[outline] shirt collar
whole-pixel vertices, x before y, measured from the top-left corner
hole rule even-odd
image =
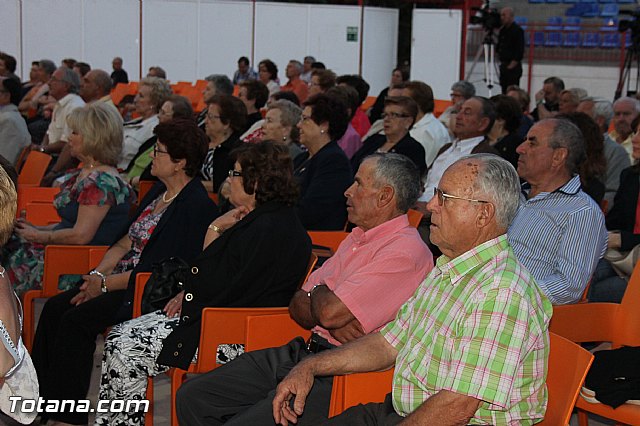
[[[427,126],[429,124],[434,120],[435,120],[435,116],[431,113],[426,113],[420,120],[414,124],[413,128],[415,129],[421,127]]]
[[[452,143],[452,148],[455,149],[459,149],[461,150],[465,148],[463,147],[470,146],[475,146],[483,141],[485,137],[483,136],[479,136],[475,137],[461,140],[457,139]]]
[[[400,230],[409,226],[408,218],[406,214],[404,214],[387,221],[367,231],[365,231],[359,227],[354,228],[351,233],[353,239],[356,244],[362,245],[374,240],[383,235],[392,234]]]
[[[509,245],[507,238],[507,234],[503,234],[495,238],[485,242],[462,254],[454,259],[451,259],[445,255],[440,256],[437,260],[435,265],[442,275],[448,275],[452,285],[454,285],[474,268],[485,263],[498,255],[498,253],[507,249]]]
[[[59,100],[57,103],[60,107],[64,107],[65,106],[70,102],[71,102],[74,96],[76,96],[75,94],[71,93],[69,93]]]
[[[581,184],[579,175],[575,175],[567,182],[562,186],[551,192],[542,192],[537,195],[530,200],[535,200],[544,199],[550,195],[556,193],[560,193],[568,195],[576,195],[581,189]],[[531,187],[529,183],[526,182],[522,184],[521,189],[522,193],[526,199]]]

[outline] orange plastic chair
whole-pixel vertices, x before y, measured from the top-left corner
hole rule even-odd
[[[175,407],[176,395],[179,388],[183,382],[187,373],[205,373],[220,366],[216,362],[217,347],[221,344],[235,343],[244,344],[246,333],[246,320],[248,316],[283,314],[288,314],[288,307],[270,307],[268,308],[205,308],[202,312],[201,336],[199,341],[197,362],[191,365],[188,371],[176,368],[171,370],[171,407],[172,425],[178,425]]]
[[[218,194],[213,192],[209,192],[208,195],[211,200],[217,205],[219,202],[219,198]]]
[[[311,239],[313,244],[320,246],[327,247],[331,250],[331,254],[335,253],[342,242],[349,234],[348,232],[340,231],[307,231]]]
[[[630,279],[624,296],[620,304],[610,303],[582,303],[571,305],[562,305],[554,306],[554,311],[550,326],[551,331],[574,342],[610,342],[613,348],[624,346],[640,346],[640,261],[636,266]],[[635,425],[640,424],[640,406],[629,404],[625,404],[615,409],[603,404],[587,402],[583,397],[579,397],[576,404],[580,426],[588,425],[588,412],[622,423]]]
[[[94,246],[50,245],[45,247],[44,270],[42,286],[42,290],[28,290],[23,296],[24,321],[23,328],[23,341],[28,350],[31,350],[35,330],[34,305],[34,299],[39,298],[49,298],[61,292],[58,289],[58,281],[61,274],[82,274],[87,272],[98,265],[108,248],[107,246]]]
[[[28,155],[31,151],[31,145],[26,145],[21,151],[16,161],[15,165],[16,171],[20,172],[26,159]]]
[[[27,157],[24,165],[18,176],[18,186],[39,186],[41,181],[44,176],[52,158],[49,154],[37,151],[31,151]]]
[[[287,312],[282,314],[249,316],[246,319],[245,350],[247,352],[285,345],[294,338],[300,336],[306,341],[310,336],[311,332],[297,324]]]
[[[436,99],[435,101],[434,116],[439,117],[448,107],[452,105],[452,102],[449,100],[442,100]]]
[[[27,204],[34,202],[47,203],[51,204],[56,196],[60,191],[59,187],[48,188],[50,187],[29,186],[25,187],[18,187],[18,205],[16,213],[16,217],[20,217],[26,214],[26,208]]]
[[[360,109],[361,109],[366,113],[374,104],[377,98],[374,96],[368,96],[364,102],[360,105]]]
[[[580,346],[554,333],[550,333],[550,351],[548,365],[547,385],[548,391],[548,404],[544,419],[536,425],[543,426],[565,426],[569,424],[570,418],[582,385],[594,358],[592,354]]]
[[[208,81],[204,80],[197,80],[194,85],[195,88],[202,92],[206,87],[208,85]]]
[[[357,373],[344,376],[335,376],[334,378],[329,411],[329,417],[333,417],[341,413],[348,408],[360,404],[364,404],[372,402],[383,402],[387,394],[391,391],[394,368],[381,372]]]
[[[58,223],[62,220],[52,203],[42,202],[31,202],[26,205],[25,212],[26,212],[25,217],[27,221],[37,226],[44,226]]]
[[[423,217],[423,213],[417,210],[413,209],[409,209],[407,213],[408,219],[410,225],[416,228],[418,228],[419,225]]]
[[[147,180],[141,180],[140,182],[139,180],[138,199],[138,205],[140,202],[157,181]]]
[[[118,83],[115,88],[112,89],[110,94],[112,102],[117,106],[122,100],[125,96],[129,94],[129,84],[127,83]]]

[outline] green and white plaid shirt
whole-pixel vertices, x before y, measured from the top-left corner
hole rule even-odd
[[[531,424],[544,417],[547,399],[546,380],[549,345],[548,326],[552,313],[552,307],[529,273],[517,260],[508,242],[506,234],[478,246],[453,260],[441,255],[433,269],[411,299],[400,310],[396,319],[380,330],[386,340],[399,351],[396,363],[393,384],[393,405],[398,414],[405,416],[417,409],[424,401],[441,390],[446,390],[483,400],[470,422],[473,424],[518,425]]]

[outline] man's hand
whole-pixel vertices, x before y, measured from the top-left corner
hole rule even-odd
[[[544,99],[544,90],[542,89],[535,93],[535,99],[536,103]]]
[[[288,426],[289,422],[296,424],[299,416],[303,414],[306,398],[312,388],[314,381],[314,376],[310,368],[305,367],[305,363],[303,362],[292,369],[288,375],[284,378],[277,387],[275,396],[272,403],[273,413],[275,423],[284,426]],[[291,398],[294,398],[293,409],[291,407]]]
[[[518,61],[513,60],[508,64],[507,68],[510,70],[516,68],[517,64],[518,66]]]
[[[350,341],[354,340],[366,334],[362,327],[361,323],[355,318],[354,319],[342,327],[335,329],[329,330],[329,331],[333,338],[337,340],[343,344]]]

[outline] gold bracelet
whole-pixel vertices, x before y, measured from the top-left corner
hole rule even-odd
[[[224,231],[223,229],[219,227],[212,223],[208,227],[208,229],[212,230],[220,235],[222,235]]]

